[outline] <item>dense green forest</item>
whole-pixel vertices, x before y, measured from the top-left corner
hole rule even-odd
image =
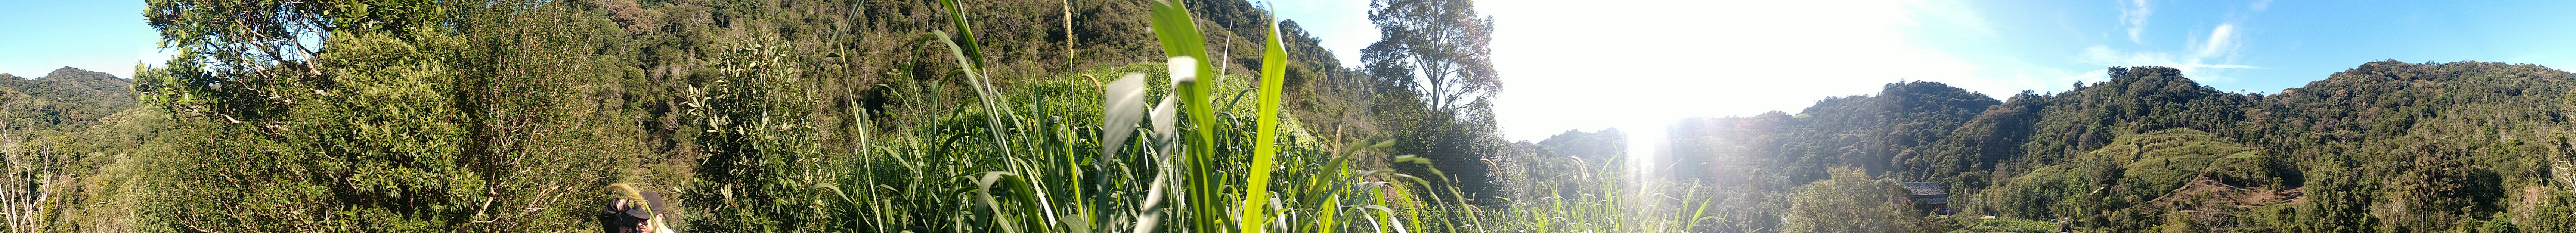
[[[2048,221],[2027,223],[2032,231],[2133,232],[2558,232],[2571,231],[2568,160],[2575,157],[2567,117],[2576,98],[2570,73],[2538,66],[2482,62],[2416,63],[2377,61],[2327,76],[2324,80],[2270,94],[2220,92],[2183,77],[2177,69],[2158,67],[2109,67],[2107,82],[2077,83],[2068,91],[2047,94],[2023,92],[2000,101],[1933,82],[1890,83],[1879,94],[1825,99],[1795,115],[1777,112],[1753,116],[1689,119],[1671,127],[1674,162],[1701,172],[1684,175],[1709,185],[1722,219],[1757,219],[1781,215],[1785,222],[1731,221],[1719,224],[1727,229],[1812,229],[1812,218],[1857,219],[1846,213],[1818,213],[1802,209],[1813,199],[1858,192],[1818,186],[1858,179],[1939,183],[1947,186],[1959,215],[1892,219],[1889,224],[1917,227],[1914,231],[1973,230],[1985,225],[2012,226],[2011,219]],[[1963,216],[1997,216],[1999,220]]]
[[[1506,88],[1488,47],[1496,23],[1465,0],[1375,0],[1367,14],[1382,35],[1347,65],[1295,22],[1271,18],[1265,3],[1246,1],[848,0],[314,1],[150,0],[143,15],[177,56],[164,64],[138,64],[133,78],[67,68],[34,78],[0,75],[0,154],[8,175],[0,192],[8,232],[598,232],[610,227],[602,206],[648,199],[660,227],[685,232],[2482,232],[2576,232],[2576,173],[2575,131],[2576,75],[2528,64],[2371,62],[2274,94],[2220,92],[2164,67],[2108,67],[2106,81],[2076,84],[2061,92],[1989,96],[1934,82],[1892,82],[1875,94],[1822,99],[1800,112],[1682,119],[1659,141],[1636,141],[1620,130],[1570,131],[1539,141],[1506,142],[1496,126],[1492,96]],[[1925,184],[1945,191],[1950,215],[1936,214],[1909,195]]]

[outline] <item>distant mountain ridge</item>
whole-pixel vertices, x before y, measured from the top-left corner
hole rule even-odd
[[[0,111],[6,111],[5,129],[9,132],[25,132],[51,129],[65,131],[96,124],[100,119],[135,106],[135,95],[132,91],[132,80],[104,73],[63,66],[44,76],[32,79],[12,75],[0,74]]]
[[[2576,232],[2576,186],[2568,169],[2576,165],[2576,126],[2568,118],[2576,109],[2576,74],[2535,65],[2482,62],[2414,63],[2377,60],[2277,94],[2223,92],[2187,79],[2178,69],[2162,67],[2109,67],[2106,81],[2081,84],[2059,93],[2022,92],[1997,103],[1939,84],[1893,83],[1878,95],[1828,98],[1800,113],[1684,120],[1672,130],[1674,163],[1705,174],[1681,174],[1723,187],[1719,192],[1742,197],[1719,201],[1725,219],[1766,219],[1765,203],[1821,178],[1825,167],[1856,167],[1877,179],[1945,183],[1954,197],[1948,206],[1967,214],[2027,219],[2066,219],[2069,227],[2116,232],[2197,232],[2256,229],[2350,232],[2354,231],[2427,232],[2510,229],[2544,232]],[[1737,228],[1754,229],[1775,227],[1756,222]]]

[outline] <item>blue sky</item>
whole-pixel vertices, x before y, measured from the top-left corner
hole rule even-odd
[[[128,79],[136,63],[145,62],[157,65],[169,57],[155,46],[159,34],[146,24],[141,15],[145,3],[139,0],[125,1],[87,0],[66,1],[58,0],[0,0],[0,72],[30,78],[42,76],[58,68],[71,67],[113,74]]]
[[[2022,90],[2061,92],[2075,82],[2102,81],[2104,68],[2115,66],[2175,66],[2196,81],[2226,91],[2276,93],[2370,61],[2443,62],[2469,60],[2537,64],[2561,68],[2576,66],[2576,1],[2302,1],[2292,0],[2168,1],[2146,0],[2068,1],[1855,0],[1851,1],[1605,1],[1493,0],[1477,2],[1480,11],[1498,20],[1494,52],[1506,85],[1496,108],[1507,139],[1538,140],[1568,129],[1594,130],[1616,127],[1643,141],[1659,136],[1661,127],[1682,117],[1751,115],[1769,111],[1796,113],[1820,98],[1874,93],[1882,84],[1903,80],[1936,81],[1993,96],[2007,96]],[[1324,27],[1365,27],[1365,0],[1326,0],[1279,6],[1283,19],[1347,24],[1304,23],[1345,59],[1376,36],[1374,31]]]
[[[1489,0],[1476,3],[1482,12],[1498,20],[1494,55],[1507,83],[1497,108],[1507,139],[1536,140],[1569,129],[1621,128],[1643,138],[1681,117],[1750,115],[1770,111],[1796,112],[1820,98],[1873,93],[1881,84],[1903,80],[1938,81],[1990,95],[2008,95],[2023,90],[2062,91],[2075,81],[2099,81],[2104,67],[2153,65],[2184,68],[2187,76],[2222,90],[2275,93],[2369,61],[2391,59],[2409,62],[2479,60],[2576,68],[2576,13],[2576,1],[2304,1],[2290,0],[2168,1],[2146,0],[2070,1],[1849,0],[1845,1],[1705,1],[1659,0],[1615,1]],[[142,1],[0,0],[0,72],[35,77],[65,65],[128,77],[135,62],[158,64],[168,56],[154,45],[157,35],[141,20]],[[1299,21],[1351,65],[1359,47],[1377,39],[1365,16],[1368,0],[1299,0],[1274,3],[1282,18]]]

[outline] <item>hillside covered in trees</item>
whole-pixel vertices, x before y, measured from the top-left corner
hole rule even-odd
[[[1267,4],[1251,1],[835,0],[319,1],[151,0],[143,15],[177,57],[122,78],[68,67],[33,79],[0,73],[0,147],[6,232],[610,232],[638,221],[680,232],[2439,232],[2576,232],[2576,122],[2576,75],[2528,64],[2372,62],[2271,94],[2219,92],[2166,67],[2109,67],[2106,81],[2074,84],[2067,91],[1990,96],[1935,82],[1891,82],[1875,94],[1827,98],[1794,113],[1682,119],[1651,141],[1618,130],[1570,131],[1539,141],[1504,141],[1491,106],[1504,84],[1488,47],[1497,24],[1467,0],[1376,0],[1367,15],[1383,36],[1359,51],[1330,51],[1296,22],[1271,18]],[[1359,53],[1359,61],[1337,61],[1334,52]]]
[[[1965,215],[2048,221],[2036,231],[2125,232],[2561,232],[2573,230],[2569,160],[2576,157],[2567,118],[2576,100],[2576,76],[2546,67],[2485,62],[2417,63],[2382,61],[2364,64],[2303,86],[2268,95],[2214,91],[2164,67],[2110,67],[2108,81],[2078,84],[2064,93],[2019,93],[2001,101],[1932,82],[1889,83],[1879,94],[1826,99],[1799,113],[1690,119],[1672,126],[1671,152],[1686,177],[1707,185],[1722,219],[1786,218],[1786,222],[1729,221],[1726,229],[1813,229],[1813,218],[1850,219],[1848,215],[1815,215],[1798,209],[1816,199],[1858,193],[1825,191],[1863,178],[1893,187],[1892,180],[1946,184],[1956,216],[1891,219],[1877,224],[1942,229],[1969,229],[2000,220],[1969,220]],[[1824,168],[1847,168],[1857,175],[1827,174]],[[1888,207],[1918,217],[1924,212]]]
[[[743,1],[717,0],[483,1],[315,1],[155,0],[141,13],[176,55],[169,63],[138,66],[131,80],[80,73],[7,81],[9,180],[7,232],[450,232],[587,231],[607,228],[601,207],[622,199],[649,206],[659,227],[688,231],[974,232],[1088,229],[1149,230],[1158,222],[1196,233],[1250,226],[1223,214],[1244,195],[1252,159],[1218,155],[1253,154],[1253,138],[1281,137],[1278,163],[1335,168],[1283,170],[1278,176],[1315,185],[1278,200],[1282,212],[1357,212],[1339,217],[1280,214],[1281,219],[1368,224],[1300,224],[1297,229],[1453,228],[1474,221],[1463,204],[1491,191],[1480,158],[1501,144],[1484,99],[1500,88],[1479,44],[1442,43],[1486,36],[1468,1],[1384,1],[1381,29],[1424,33],[1389,36],[1370,49],[1363,65],[1345,65],[1292,21],[1276,20],[1248,1]],[[1187,118],[1115,124],[1115,95],[1131,91],[1137,104],[1164,97],[1160,110],[1187,109]],[[1010,203],[1036,205],[1032,212],[992,209]]]

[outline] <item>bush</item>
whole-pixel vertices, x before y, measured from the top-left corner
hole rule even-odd
[[[1856,168],[1838,167],[1829,170],[1829,178],[1801,186],[1791,197],[1792,205],[1784,217],[1783,232],[1798,233],[1821,232],[1902,232],[1910,225],[1896,199],[1908,196],[1908,191],[1892,182],[1872,179]]]

